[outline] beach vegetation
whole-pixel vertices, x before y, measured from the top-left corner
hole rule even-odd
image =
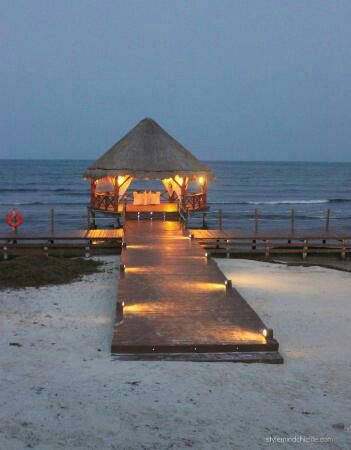
[[[49,256],[20,256],[0,262],[0,289],[33,287],[37,287],[67,283],[80,279],[84,275],[90,274],[99,271],[103,262],[98,260],[79,258],[69,258]]]

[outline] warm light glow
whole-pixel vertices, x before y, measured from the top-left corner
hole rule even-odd
[[[134,205],[131,203],[127,203],[127,211],[129,212],[133,212],[138,213],[139,217],[142,212],[148,212],[153,211],[154,213],[159,212],[176,212],[178,211],[178,207],[177,203],[163,203],[156,205]],[[124,205],[120,203],[119,208],[119,212],[123,212]],[[128,181],[124,186],[119,189],[123,189],[126,184],[128,184]]]
[[[178,305],[172,302],[171,303],[163,302],[146,302],[142,303],[139,303],[125,306],[124,310],[125,314],[129,315],[140,316],[146,315],[151,312],[153,313],[157,312],[158,315],[163,314],[167,315],[172,314],[177,315],[175,314],[179,313]]]
[[[141,273],[150,272],[150,268],[146,267],[128,267],[127,269],[126,267],[126,272],[129,273]]]
[[[117,178],[117,182],[118,186],[121,186],[127,177],[128,176],[118,176]]]
[[[185,287],[183,288],[188,290],[190,286],[193,290],[194,291],[208,291],[219,292],[223,292],[223,284],[219,283],[209,282],[195,282],[193,281],[189,282],[182,282],[182,286],[178,288]]]
[[[182,186],[184,182],[184,178],[177,175],[174,177],[174,178],[179,185]]]
[[[128,250],[139,249],[146,249],[154,247],[152,245],[136,244],[131,244],[129,245],[128,246]]]
[[[216,336],[221,339],[223,343],[232,344],[230,343],[237,342],[253,343],[262,344],[266,344],[266,340],[263,335],[259,332],[252,330],[236,326],[234,327],[230,325],[224,325],[224,323],[221,327],[216,330]]]
[[[204,184],[205,180],[206,179],[202,176],[201,175],[198,179],[199,184],[202,185]]]

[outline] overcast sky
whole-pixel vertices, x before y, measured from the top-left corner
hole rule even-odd
[[[246,160],[298,160],[351,161],[351,1],[325,0],[227,0],[112,0],[0,0],[0,158],[60,158],[95,159],[144,117],[152,117],[171,134],[202,159]]]

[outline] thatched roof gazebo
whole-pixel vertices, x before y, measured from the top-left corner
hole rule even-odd
[[[180,207],[186,210],[203,210],[207,208],[207,181],[213,179],[214,175],[208,166],[200,161],[153,120],[149,118],[145,118],[139,123],[86,170],[83,177],[91,179],[91,200],[90,205],[93,210],[115,213],[123,211],[175,211]],[[133,180],[161,180],[164,187],[164,192],[153,191],[131,192],[127,189]],[[188,187],[192,181],[198,182],[200,188],[199,192],[189,192]]]

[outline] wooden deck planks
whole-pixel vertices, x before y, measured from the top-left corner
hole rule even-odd
[[[126,268],[119,281],[119,300],[125,303],[123,321],[116,326],[110,350],[114,353],[187,352],[277,351],[278,343],[273,339],[267,342],[260,332],[265,326],[259,317],[235,289],[226,294],[225,277],[213,260],[208,260],[198,243],[184,236],[179,223],[171,221],[158,222],[128,221],[125,232],[128,248],[122,251],[121,260]]]

